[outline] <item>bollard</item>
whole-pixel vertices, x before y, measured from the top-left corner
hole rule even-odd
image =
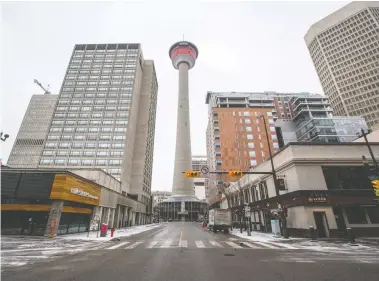
[[[309,234],[311,239],[310,242],[317,242],[317,239],[316,232],[313,226],[309,226]]]
[[[114,235],[115,229],[113,227],[111,230],[111,237],[115,236]]]
[[[351,228],[347,228],[347,231],[349,243],[352,246],[357,246],[355,239],[355,236]]]

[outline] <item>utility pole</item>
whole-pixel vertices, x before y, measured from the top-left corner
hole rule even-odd
[[[370,132],[365,133],[364,129],[361,129],[361,134],[359,133],[357,133],[358,138],[359,137],[363,137],[365,141],[366,145],[367,146],[372,159],[374,164],[375,171],[378,172],[378,165],[373,153],[370,145],[368,141],[367,136]]]
[[[265,117],[264,115],[260,115],[260,118],[262,118],[264,123],[264,127],[266,136],[267,143],[269,151],[270,160],[271,164],[272,172],[274,183],[276,194],[276,196],[279,196],[279,190],[277,181],[277,177],[276,172],[274,166],[272,154],[271,147],[269,140],[269,138],[266,123]]]

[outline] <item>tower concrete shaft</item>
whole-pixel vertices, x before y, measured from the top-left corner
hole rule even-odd
[[[186,41],[182,41],[173,45],[170,49],[169,54],[174,67],[179,70],[179,81],[178,104],[177,122],[176,143],[172,195],[187,195],[194,196],[193,179],[185,178],[183,172],[191,170],[192,164],[191,139],[190,132],[190,119],[189,96],[188,71],[194,66],[198,53],[198,51],[195,45]]]
[[[193,179],[185,178],[182,172],[191,170],[192,164],[191,142],[190,129],[190,121],[189,98],[188,75],[189,66],[185,62],[179,63],[179,82],[178,105],[177,121],[176,144],[173,185],[173,195],[194,195]]]

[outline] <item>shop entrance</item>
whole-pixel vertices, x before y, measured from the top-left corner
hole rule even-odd
[[[318,233],[318,237],[321,238],[329,237],[329,231],[327,222],[325,212],[313,212],[315,221],[316,227]]]
[[[347,234],[346,226],[343,214],[342,209],[341,207],[333,207],[333,211],[335,216],[336,222],[340,236],[344,237],[348,235]]]

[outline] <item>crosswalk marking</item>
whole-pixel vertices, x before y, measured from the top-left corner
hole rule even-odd
[[[215,241],[209,241],[211,245],[219,248],[223,248],[223,246],[219,243]]]
[[[243,244],[251,248],[255,249],[259,249],[259,247],[250,243],[247,242],[243,242]]]
[[[242,248],[242,247],[233,242],[229,241],[225,241],[225,243],[234,248]]]
[[[180,243],[179,247],[186,248],[188,247],[187,240],[181,240]]]
[[[276,249],[278,249],[278,247],[273,246],[267,243],[255,241],[255,242],[253,243],[258,244],[267,248]]]
[[[147,247],[148,248],[152,248],[160,241],[151,241]]]
[[[161,248],[170,248],[172,241],[173,240],[167,240],[166,242],[165,240],[161,246]]]
[[[131,243],[127,241],[125,242],[123,242],[107,248],[105,249],[115,249],[127,244]]]
[[[115,244],[109,242],[101,244],[87,250],[102,250],[129,249],[133,249],[143,244],[143,248],[147,249],[158,248],[198,248],[202,249],[207,248],[214,249],[219,248],[252,249],[269,249],[288,250],[301,249],[295,245],[289,245],[284,243],[274,242],[247,241],[241,240],[230,241],[202,240],[191,241],[185,240],[174,240],[171,239],[167,240],[157,240],[125,241]]]
[[[132,249],[139,245],[143,243],[144,242],[139,241],[137,242],[136,242],[129,246],[125,247],[125,249]]]
[[[205,248],[205,246],[202,241],[195,241],[196,246],[199,248]]]

